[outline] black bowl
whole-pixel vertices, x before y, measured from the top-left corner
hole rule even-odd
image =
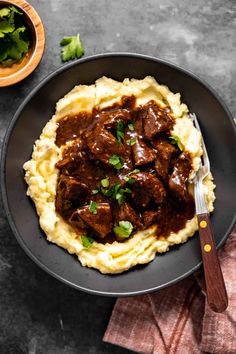
[[[71,255],[61,248],[47,242],[44,234],[38,225],[38,218],[33,204],[26,194],[26,187],[22,165],[31,157],[33,143],[38,137],[43,128],[54,112],[56,102],[77,84],[90,84],[103,75],[110,77],[117,80],[122,80],[127,77],[141,79],[148,75],[154,76],[158,82],[167,85],[174,92],[181,92],[182,100],[187,104],[191,112],[195,112],[199,118],[210,159],[212,172],[217,186],[216,195],[215,210],[211,218],[216,243],[218,247],[222,245],[232,229],[235,217],[236,173],[235,158],[236,154],[235,133],[232,116],[222,101],[210,87],[194,75],[174,65],[159,59],[136,54],[120,53],[98,55],[82,59],[59,69],[42,81],[28,96],[17,111],[10,125],[4,142],[2,160],[2,174],[3,200],[9,222],[18,241],[27,254],[42,268],[52,275],[69,285],[81,290],[103,295],[122,296],[142,294],[161,289],[174,283],[184,278],[200,267],[202,263],[198,237],[198,233],[186,243],[172,248],[169,252],[162,255],[157,255],[154,261],[144,266],[139,266],[119,275],[104,275],[95,270],[82,267],[75,256]]]

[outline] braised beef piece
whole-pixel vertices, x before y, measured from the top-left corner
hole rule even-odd
[[[66,116],[59,120],[58,125],[56,139],[56,145],[60,147],[60,146],[65,144],[68,140],[69,141],[73,140],[79,137],[85,129],[87,129],[94,120],[94,118],[92,114],[84,112],[82,112],[78,114],[73,116]]]
[[[109,203],[98,203],[97,206],[96,210],[96,214],[93,214],[89,209],[89,205],[86,205],[77,209],[72,215],[70,219],[71,224],[78,222],[80,218],[81,219],[87,227],[87,228],[92,230],[98,237],[103,238],[109,234],[112,230],[113,223],[112,222],[112,217],[111,208]]]
[[[108,131],[101,126],[96,124],[95,128],[88,133],[86,135],[86,143],[90,150],[93,155],[94,159],[99,160],[106,164],[109,164],[109,160],[110,156],[114,154],[120,156],[124,154],[125,150],[124,145],[121,143],[117,143],[117,141],[115,137]]]
[[[76,168],[76,167],[81,161],[86,159],[86,153],[84,143],[80,140],[76,140],[73,145],[68,147],[63,150],[62,159],[57,162],[55,166],[59,169],[62,170],[62,173],[65,174],[66,169],[68,172]]]
[[[148,139],[150,139],[155,135],[164,131],[170,130],[173,126],[173,120],[163,109],[159,108],[155,102],[151,101],[147,106],[146,110],[144,106],[145,112],[145,114],[143,114],[143,126],[145,137]]]
[[[119,221],[123,221],[122,220],[131,222],[134,228],[135,229],[139,229],[142,227],[142,223],[140,218],[137,212],[133,209],[129,203],[126,202],[119,206],[117,210],[116,209],[115,218],[116,223],[117,225]]]
[[[160,214],[159,209],[157,210],[148,210],[143,212],[142,217],[144,228],[146,228],[153,224],[155,221],[156,223]]]
[[[68,177],[61,175],[59,178],[57,186],[55,206],[56,207],[56,211],[66,217],[71,210],[74,206],[76,204],[78,205],[77,206],[85,201],[88,194],[88,189],[87,185],[84,184],[77,180],[72,177]]]
[[[190,158],[184,153],[182,153],[179,157],[174,164],[173,171],[170,177],[169,182],[169,188],[173,196],[174,196],[178,199],[184,201],[188,201],[189,197],[189,194],[187,188],[187,183],[190,172],[192,168]]]
[[[124,124],[128,123],[126,122],[131,119],[129,110],[123,109],[115,109],[117,110],[109,111],[105,111],[100,114],[101,120],[101,124],[104,124],[105,128],[108,129],[116,129],[118,121],[121,120]]]
[[[150,204],[151,200],[153,200],[158,204],[162,203],[165,197],[166,193],[163,185],[158,178],[147,172],[140,172],[136,174],[131,175],[133,176],[132,177],[135,181],[132,186],[132,192],[131,196],[133,200],[134,203],[139,207],[145,208]]]
[[[177,149],[171,144],[166,140],[162,138],[152,140],[152,144],[156,150],[157,151],[155,163],[155,168],[158,175],[164,179],[167,177],[171,157],[175,154],[177,153]]]
[[[156,155],[153,149],[147,146],[147,144],[141,138],[137,137],[136,138],[136,142],[132,147],[132,153],[135,166],[138,166],[150,163],[151,162],[155,160]]]

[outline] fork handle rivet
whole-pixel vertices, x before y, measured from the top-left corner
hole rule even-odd
[[[202,220],[199,225],[200,225],[201,228],[206,228],[207,226],[207,222],[204,220]]]
[[[211,245],[209,244],[205,244],[204,247],[204,251],[208,253],[211,251]]]

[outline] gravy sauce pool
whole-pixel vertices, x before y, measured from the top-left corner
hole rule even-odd
[[[194,216],[194,200],[187,187],[188,179],[191,169],[191,159],[187,152],[182,152],[177,145],[171,145],[170,132],[174,123],[169,106],[165,109],[159,107],[153,100],[142,106],[135,108],[135,97],[123,97],[121,104],[113,106],[101,111],[95,110],[91,113],[84,112],[62,118],[58,123],[56,138],[57,147],[63,147],[62,159],[55,165],[59,170],[56,198],[56,211],[80,233],[91,235],[99,242],[112,242],[117,239],[123,241],[113,233],[113,228],[121,221],[128,221],[132,224],[134,232],[147,228],[153,224],[157,225],[156,236],[167,237],[171,231],[177,232],[185,227],[186,222]],[[91,202],[95,203],[96,211],[91,211]]]

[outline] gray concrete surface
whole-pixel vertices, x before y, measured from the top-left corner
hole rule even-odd
[[[173,62],[193,71],[211,84],[225,101],[232,113],[236,116],[236,102],[235,98],[236,84],[236,2],[232,0],[221,1],[195,0],[118,0],[33,0],[29,2],[37,9],[45,25],[47,41],[46,49],[42,62],[35,72],[23,82],[12,87],[0,89],[0,135],[1,145],[8,125],[14,113],[21,102],[37,83],[49,73],[61,66],[59,42],[64,35],[72,35],[80,32],[85,47],[86,55],[116,51],[126,51],[142,53],[157,56]],[[131,352],[102,342],[102,336],[107,324],[115,299],[103,298],[82,293],[65,286],[42,271],[24,254],[15,240],[9,227],[1,203],[0,208],[0,353],[61,354],[93,353],[122,354]]]

